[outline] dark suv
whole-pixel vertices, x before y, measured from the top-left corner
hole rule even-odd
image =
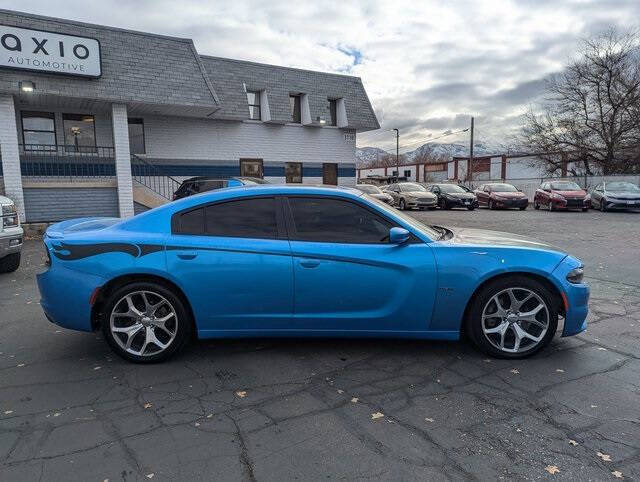
[[[270,184],[265,179],[249,177],[235,177],[228,179],[210,178],[201,176],[187,179],[183,181],[179,188],[173,193],[173,200],[179,199],[204,192],[227,187],[247,185]]]

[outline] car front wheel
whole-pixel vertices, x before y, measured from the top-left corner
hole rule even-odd
[[[148,363],[164,361],[183,347],[190,336],[192,324],[190,316],[183,301],[174,292],[164,285],[153,282],[133,282],[114,291],[106,301],[102,323],[103,332],[109,344],[118,355],[130,361],[141,363]]]
[[[0,259],[0,273],[8,273],[16,271],[19,267],[21,258],[21,253],[12,253]]]
[[[475,296],[471,303],[466,322],[466,329],[475,345],[483,351],[495,357],[512,359],[525,358],[534,354],[548,345],[556,332],[558,319],[558,306],[555,298],[545,285],[534,279],[524,276],[509,276],[490,283],[484,287]]]
[[[403,211],[406,210],[406,204],[404,199],[400,199],[399,204],[399,209]]]

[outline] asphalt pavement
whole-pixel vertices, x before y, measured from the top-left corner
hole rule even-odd
[[[588,332],[569,338],[556,338],[550,347],[531,359],[519,361],[491,360],[466,343],[389,340],[260,339],[197,342],[169,362],[145,367],[124,362],[112,353],[100,335],[67,331],[48,322],[40,310],[34,276],[44,262],[40,240],[26,241],[21,270],[0,277],[0,481],[57,480],[347,480],[548,479],[575,480],[640,479],[640,213],[476,211],[414,211],[415,216],[434,224],[487,228],[530,235],[566,249],[583,260],[593,292]]]

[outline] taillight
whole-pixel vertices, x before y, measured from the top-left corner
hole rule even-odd
[[[46,244],[47,243],[43,243],[45,248],[46,256],[45,265],[47,266],[51,266],[51,258],[49,250]]]

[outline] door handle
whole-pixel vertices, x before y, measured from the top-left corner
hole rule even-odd
[[[305,268],[314,268],[318,266],[319,266],[320,262],[319,260],[307,259],[305,259],[300,261],[300,265]]]
[[[197,257],[197,253],[191,252],[183,252],[185,253],[180,253],[177,255],[180,259],[187,260],[191,260]]]

